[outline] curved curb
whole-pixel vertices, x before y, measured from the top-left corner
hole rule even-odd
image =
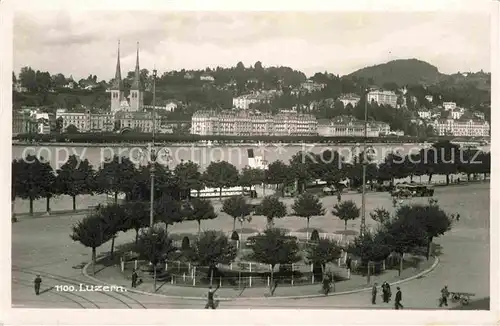
[[[312,295],[285,296],[259,297],[245,297],[223,298],[218,298],[219,301],[227,301],[250,300],[262,300],[268,299],[272,300],[281,299],[301,299],[325,297],[325,294],[316,294]],[[173,296],[137,290],[126,287],[126,291],[138,294],[161,297],[170,299],[193,300],[207,300],[203,297]],[[390,283],[391,287],[392,286],[408,282],[421,277],[431,272],[436,268],[440,261],[438,257],[435,255],[433,264],[427,269],[413,276]],[[364,288],[346,291],[332,293],[327,296],[337,296],[357,293],[369,291],[373,287],[366,287]],[[93,262],[89,262],[83,267],[82,271],[83,275],[95,282],[111,286],[111,285],[87,274],[87,269],[91,264]],[[95,262],[98,262],[106,257],[101,257]]]

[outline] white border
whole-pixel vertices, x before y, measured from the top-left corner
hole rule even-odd
[[[0,115],[5,128],[0,128],[0,146],[1,154],[0,181],[2,185],[0,201],[3,211],[0,228],[0,237],[2,253],[0,257],[0,268],[1,272],[0,293],[2,308],[0,312],[0,324],[48,324],[142,324],[146,323],[180,325],[206,324],[221,325],[247,324],[286,325],[376,324],[393,325],[450,324],[461,325],[492,325],[498,323],[498,237],[499,233],[498,212],[498,201],[491,201],[491,234],[491,260],[490,264],[491,304],[492,312],[446,311],[406,311],[334,310],[330,311],[318,310],[266,310],[259,312],[252,310],[197,310],[193,313],[189,310],[87,310],[11,309],[10,260],[11,233],[10,228],[10,188],[11,130],[12,17],[13,10],[69,9],[74,10],[92,9],[191,10],[224,10],[228,11],[257,10],[317,11],[322,10],[349,11],[397,11],[429,11],[442,10],[444,15],[449,11],[462,11],[472,1],[447,0],[421,1],[407,0],[365,0],[349,1],[319,0],[298,1],[292,0],[254,1],[186,1],[144,0],[140,1],[90,0],[75,1],[65,0],[0,0]],[[497,74],[499,70],[498,31],[499,5],[497,1],[491,1],[490,9],[492,13],[491,26],[492,116],[492,124],[495,125],[499,117],[499,78]],[[491,198],[495,198],[498,188],[497,181],[499,162],[495,154],[493,156],[492,169]],[[496,153],[498,149],[496,129],[492,125],[492,152]],[[483,6],[478,6],[471,10],[485,11]],[[489,0],[471,0],[477,3]]]

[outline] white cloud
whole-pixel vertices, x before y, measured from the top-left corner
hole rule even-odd
[[[376,12],[308,12],[237,13],[231,12],[160,12],[144,11],[140,12],[124,11],[70,12],[39,11],[16,13],[14,36],[14,67],[17,72],[23,66],[29,65],[36,69],[72,74],[76,79],[93,73],[106,80],[114,76],[117,40],[121,39],[122,66],[123,74],[134,68],[136,41],[140,42],[142,67],[152,69],[153,65],[161,72],[174,69],[187,69],[234,65],[240,60],[247,66],[259,61],[263,62],[264,66],[283,65],[302,70],[308,74],[327,70],[336,74],[346,74],[363,67],[401,58],[417,58],[435,65],[443,72],[489,70],[489,15],[484,12],[438,12],[428,13],[394,12],[390,13]]]

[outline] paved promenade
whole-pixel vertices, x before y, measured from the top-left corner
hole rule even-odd
[[[14,307],[41,308],[167,308],[203,308],[204,304],[202,300],[186,300],[138,294],[127,292],[57,292],[54,287],[58,285],[73,285],[78,288],[80,283],[89,284],[94,283],[83,275],[81,269],[73,268],[90,260],[91,250],[69,240],[70,227],[83,216],[78,216],[37,218],[32,220],[23,220],[12,225],[12,302]],[[435,243],[441,245],[440,264],[430,273],[423,277],[400,285],[403,292],[403,303],[406,308],[419,309],[436,309],[440,287],[447,284],[451,291],[471,292],[476,294],[475,299],[489,298],[489,184],[480,184],[463,187],[438,188],[435,196],[444,210],[461,213],[461,220],[454,225],[453,230],[442,237],[435,239]],[[243,298],[221,302],[220,309],[243,308],[314,308],[318,309],[345,308],[374,308],[371,304],[369,291],[346,295],[293,300],[272,298],[253,299]],[[378,194],[370,194],[367,198],[367,209],[383,206],[389,207],[389,199],[385,200]],[[218,224],[230,229],[233,221],[226,217],[220,217],[211,224],[207,223],[201,227],[216,228]],[[37,273],[41,274],[43,280],[41,296],[35,296],[32,282]],[[302,220],[289,218],[279,222],[293,230],[301,227]],[[117,237],[117,245],[132,241],[134,234],[130,232]],[[170,228],[170,232],[188,232],[189,226],[183,223]],[[97,251],[102,254],[109,250],[110,244],[106,244]],[[341,224],[329,217],[329,224],[336,228]],[[392,308],[390,304],[378,303],[376,308]],[[359,195],[352,195],[353,200],[360,201]],[[348,227],[358,227],[358,220]],[[328,219],[320,226],[326,229]],[[265,224],[265,221],[259,221],[255,227]],[[280,294],[278,287],[276,294]]]

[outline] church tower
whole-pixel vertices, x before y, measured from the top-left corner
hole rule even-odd
[[[118,42],[117,62],[116,67],[115,77],[111,86],[111,111],[113,114],[120,110],[120,105],[124,98],[124,91],[123,82],[121,77],[120,56],[120,42]]]
[[[141,81],[139,62],[139,43],[137,43],[137,53],[134,79],[130,91],[130,107],[131,111],[139,111],[143,109],[144,99],[143,100],[144,91],[144,87]]]

